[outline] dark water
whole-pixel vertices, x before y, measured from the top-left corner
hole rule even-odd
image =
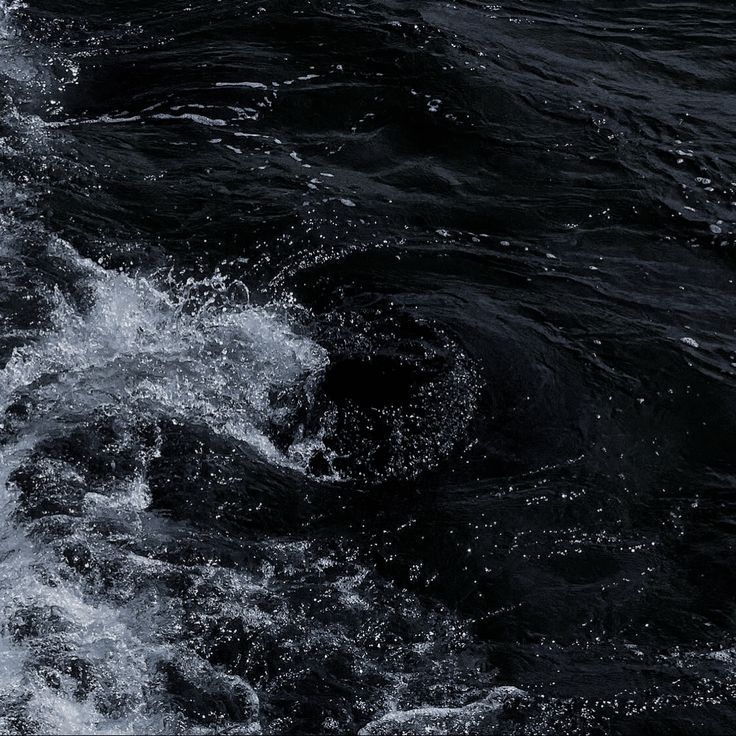
[[[730,2],[423,2],[320,0],[109,1],[3,0],[0,4],[1,135],[0,283],[1,537],[0,731],[4,733],[307,733],[724,734],[736,731],[736,260],[736,6]]]

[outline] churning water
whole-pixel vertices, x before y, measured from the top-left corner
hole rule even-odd
[[[736,495],[736,342],[734,274],[736,9],[730,3],[507,3],[370,0],[78,2],[0,0],[0,733],[515,733],[727,733],[736,728]]]

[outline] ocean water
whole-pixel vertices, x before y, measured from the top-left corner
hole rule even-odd
[[[726,2],[398,2],[394,0],[0,1],[0,734],[724,734],[736,731],[736,415],[736,6]]]

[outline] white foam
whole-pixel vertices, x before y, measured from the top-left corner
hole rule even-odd
[[[217,82],[216,85],[218,87],[239,88],[249,88],[265,90],[268,89],[267,85],[257,82],[245,81],[240,82]]]
[[[426,707],[405,711],[393,711],[368,724],[358,732],[360,736],[388,736],[396,734],[475,734],[490,733],[505,703],[524,698],[524,693],[516,688],[507,686],[495,688],[482,700],[457,708]]]
[[[0,376],[0,407],[6,407],[22,393],[32,391],[37,409],[37,424],[64,421],[102,406],[115,406],[118,411],[135,412],[137,416],[177,418],[206,423],[215,431],[245,441],[272,461],[298,468],[310,459],[303,454],[316,438],[301,438],[290,454],[277,451],[264,431],[265,424],[278,421],[283,410],[273,405],[273,392],[295,390],[308,402],[315,381],[328,362],[327,352],[307,337],[296,334],[286,322],[272,312],[233,300],[229,295],[234,287],[218,274],[202,282],[189,281],[178,293],[169,293],[149,279],[107,271],[90,260],[79,257],[69,245],[57,241],[56,250],[65,253],[70,262],[87,273],[85,281],[94,301],[86,312],[74,307],[58,289],[53,295],[53,329],[34,342],[15,350]],[[192,295],[205,289],[204,301],[199,303]],[[236,289],[240,297],[245,288]]]
[[[162,691],[157,663],[184,656],[190,671],[198,660],[175,644],[166,644],[161,622],[170,620],[171,600],[135,599],[128,605],[94,596],[57,560],[55,549],[37,545],[16,516],[20,493],[11,480],[16,470],[29,464],[41,442],[104,412],[124,426],[167,418],[185,422],[201,422],[250,446],[273,462],[301,469],[309,458],[304,448],[319,441],[302,437],[291,452],[283,453],[272,445],[263,428],[279,418],[271,393],[289,389],[307,393],[328,359],[324,350],[296,332],[274,312],[248,305],[245,286],[230,283],[220,275],[170,290],[150,279],[108,271],[80,256],[63,241],[51,241],[48,258],[66,263],[65,271],[77,278],[76,290],[86,292],[85,307],[76,305],[57,288],[49,298],[53,306],[51,326],[15,350],[0,374],[0,410],[4,413],[18,399],[28,400],[31,410],[27,417],[4,419],[13,431],[0,451],[0,595],[4,602],[0,642],[0,730],[9,733],[29,728],[44,733],[167,733],[178,729],[182,716],[150,695]],[[89,521],[115,514],[134,537],[150,502],[150,492],[143,475],[121,480],[109,479],[113,487],[90,488],[84,497],[84,514],[79,531],[83,544],[109,544],[84,531]],[[31,612],[60,619],[63,630],[18,637],[15,621]],[[34,460],[36,478],[49,472],[49,482],[85,483],[72,464],[46,457],[46,470]],[[66,655],[84,660],[96,673],[91,692],[78,696],[78,679],[64,673]],[[47,682],[37,659],[47,647],[61,647],[49,671],[56,682]],[[131,569],[161,568],[162,563],[131,555]],[[109,701],[127,704],[118,714],[104,706]],[[238,725],[255,733],[259,725],[253,720]],[[119,599],[129,583],[120,579]],[[240,682],[240,691],[253,693],[246,683]],[[257,716],[257,700],[252,693],[252,710]]]
[[[185,119],[198,124],[210,127],[222,127],[226,125],[225,120],[213,118],[193,113],[183,113],[179,115],[174,115],[166,113],[158,113],[150,116],[155,119],[168,120],[180,120]]]
[[[94,697],[82,699],[73,696],[75,682],[62,676],[57,686],[52,686],[30,662],[34,649],[14,640],[9,622],[11,617],[33,609],[60,616],[67,629],[64,634],[53,634],[45,638],[45,647],[61,646],[61,651],[70,651],[91,661],[113,686],[115,693],[142,703],[150,678],[148,659],[157,648],[149,641],[141,641],[124,619],[126,612],[100,602],[88,603],[79,587],[53,573],[57,565],[46,550],[37,548],[17,525],[13,516],[16,503],[16,492],[9,478],[37,444],[37,436],[28,436],[0,453],[0,593],[4,602],[2,626],[0,630],[0,697],[4,706],[0,711],[0,732],[14,733],[8,714],[30,716],[40,733],[134,733],[162,731],[164,717],[159,713],[152,719],[140,713],[127,713],[124,724],[105,717],[95,705]]]

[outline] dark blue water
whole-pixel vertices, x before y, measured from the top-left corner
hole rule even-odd
[[[736,6],[727,2],[395,2],[391,0],[0,1],[0,733],[265,733],[727,734],[736,731],[736,146]]]

